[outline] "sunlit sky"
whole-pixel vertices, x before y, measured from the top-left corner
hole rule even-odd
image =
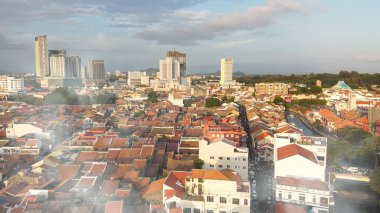
[[[34,72],[34,36],[39,35],[48,35],[48,49],[66,49],[69,55],[78,55],[82,57],[82,65],[86,65],[89,58],[105,59],[106,71],[120,70],[124,71],[145,69],[151,67],[158,67],[158,60],[165,58],[165,51],[174,49],[187,53],[188,69],[189,73],[212,72],[219,70],[220,57],[234,57],[234,70],[253,74],[274,73],[284,73],[339,72],[339,70],[356,70],[360,72],[380,72],[380,1],[372,0],[232,0],[112,0],[0,0],[0,70],[16,72]]]

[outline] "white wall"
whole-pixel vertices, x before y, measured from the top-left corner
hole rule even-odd
[[[199,143],[199,158],[203,160],[204,164],[203,169],[218,169],[216,170],[230,169],[237,172],[240,176],[242,180],[248,180],[248,152],[245,153],[241,152],[234,152],[235,147],[231,145],[227,144],[223,142],[217,142],[210,144],[205,140],[201,140]],[[219,159],[220,156],[223,159]],[[218,166],[221,165],[221,167]]]

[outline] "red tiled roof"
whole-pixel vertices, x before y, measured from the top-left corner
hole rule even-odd
[[[182,209],[180,208],[171,208],[170,210],[169,208],[169,213],[182,213]]]
[[[86,162],[90,161],[94,161],[96,158],[97,152],[95,151],[83,151],[79,153],[74,162],[75,163],[82,163],[88,161]]]
[[[114,195],[116,190],[119,185],[119,180],[104,180],[103,184],[99,193],[101,195]]]
[[[122,213],[123,211],[123,201],[107,201],[105,208],[105,213]]]
[[[80,168],[80,166],[78,165],[73,165],[67,164],[69,165],[61,165],[58,169],[56,176],[58,180],[62,181],[70,179],[74,177],[78,172]]]
[[[81,177],[77,185],[78,187],[83,188],[88,188],[92,186],[95,182],[96,181],[96,177]]]
[[[284,146],[277,149],[277,160],[281,160],[286,158],[291,157],[295,155],[299,155],[315,163],[319,163],[318,162],[314,154],[310,151],[296,144],[290,144],[285,146]]]
[[[257,135],[256,135],[255,139],[259,141],[264,139],[268,136],[270,136],[270,133],[268,131],[264,130],[264,131],[260,133]]]
[[[155,193],[163,190],[163,185],[166,180],[166,178],[162,178],[160,179],[159,179],[150,183],[148,187],[147,187],[143,193],[143,194],[147,195]]]
[[[278,202],[274,205],[273,209],[275,213],[306,213],[306,207],[296,205],[280,203]]]
[[[144,169],[146,165],[147,161],[146,159],[133,159],[133,168],[138,169]]]

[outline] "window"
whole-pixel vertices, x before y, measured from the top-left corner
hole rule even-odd
[[[328,206],[328,198],[322,197],[320,197],[320,204],[323,206]]]
[[[233,198],[232,203],[236,205],[239,205],[239,199],[235,198]]]
[[[214,200],[213,196],[207,196],[207,202],[214,202]]]
[[[238,160],[238,158],[235,158],[235,160]]]
[[[316,196],[313,196],[313,203],[316,203]]]
[[[222,160],[223,158],[224,157],[219,157],[219,160]]]
[[[230,160],[230,157],[227,157],[227,160]]]
[[[220,203],[226,203],[226,198],[222,197],[220,197]]]
[[[291,194],[289,192],[288,197],[288,199],[291,200]]]
[[[213,213],[213,210],[206,210],[206,213]]]
[[[214,159],[214,156],[210,156],[210,159]]]
[[[219,211],[219,213],[226,213],[226,211]]]
[[[248,205],[248,199],[244,199],[244,205]]]
[[[214,168],[214,164],[210,164],[210,167]]]
[[[223,165],[218,165],[218,168],[223,168]]]
[[[243,158],[243,161],[246,161],[246,158]]]
[[[299,194],[299,201],[305,201],[305,194]]]
[[[194,208],[193,211],[195,213],[200,213],[200,209]]]
[[[184,209],[183,213],[191,213],[191,208],[184,208]]]
[[[246,169],[245,165],[244,167],[243,165],[243,169]]]
[[[279,191],[279,195],[278,195],[281,200],[282,197],[282,193],[283,192]]]

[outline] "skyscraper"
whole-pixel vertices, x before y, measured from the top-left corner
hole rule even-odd
[[[176,80],[178,81],[180,77],[180,62],[174,58],[170,57],[168,57],[164,60],[160,60],[160,70],[158,74],[158,78],[162,80],[166,80],[171,81]]]
[[[66,58],[66,50],[62,49],[64,50],[49,50],[48,52],[50,71],[50,75],[48,76],[55,77],[65,77],[66,63],[65,64]]]
[[[221,66],[220,83],[221,85],[225,85],[227,82],[232,81],[233,65],[233,59],[231,58],[222,58],[221,61]]]
[[[173,58],[178,61],[179,61],[180,65],[180,77],[185,77],[186,75],[186,55],[185,53],[181,53],[176,51],[167,51],[166,56],[168,58]]]
[[[66,56],[65,67],[65,77],[74,78],[81,78],[81,58],[78,56],[68,56],[67,58]]]
[[[106,78],[105,71],[104,60],[99,60],[91,59],[89,62],[89,78],[92,80],[105,80]]]
[[[81,60],[79,56],[66,56],[66,50],[62,49],[64,50],[49,50],[50,72],[50,76],[52,77],[65,78],[80,78],[81,76],[80,70],[81,64]]]
[[[43,78],[44,76],[48,76],[50,75],[49,70],[49,62],[47,46],[47,36],[45,35],[41,36],[39,36],[35,37],[35,54],[36,74],[36,78]]]
[[[81,71],[81,75],[82,79],[88,79],[89,78],[88,75],[87,67],[86,66],[82,66]]]

